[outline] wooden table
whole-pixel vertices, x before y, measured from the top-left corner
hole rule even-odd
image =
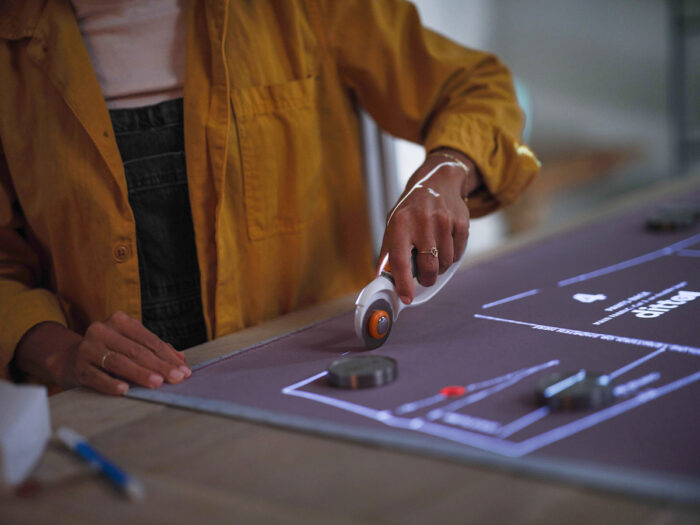
[[[0,495],[0,523],[122,523],[404,523],[566,523],[667,524],[700,523],[700,509],[631,499],[486,468],[479,468],[256,424],[123,398],[113,398],[76,388],[50,398],[52,425],[68,425],[86,436],[99,449],[145,482],[148,496],[141,502],[127,501],[101,478],[87,471],[72,455],[51,444],[34,475],[43,485],[35,494],[21,497],[11,493]],[[275,320],[188,350],[188,361],[193,365],[352,308],[353,295]],[[595,215],[596,221],[640,202],[657,203],[659,198],[700,185],[700,175],[660,187],[651,188]],[[574,225],[569,225],[513,240],[496,251],[466,261],[466,268],[486,258],[497,256]]]

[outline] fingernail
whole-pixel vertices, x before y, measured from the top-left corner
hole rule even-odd
[[[185,375],[182,371],[175,369],[169,372],[168,376],[170,381],[177,382],[178,382],[184,379]]]
[[[129,388],[127,384],[125,383],[119,383],[117,386],[117,391],[121,394],[125,394],[128,390]]]
[[[180,366],[179,369],[180,370],[183,372],[185,377],[190,377],[192,373],[191,369],[185,366]]]
[[[405,304],[407,305],[411,304],[412,301],[411,301],[410,297],[406,296],[400,296],[401,301]]]
[[[148,379],[148,382],[151,387],[156,388],[162,385],[163,381],[163,377],[157,374],[151,374]]]

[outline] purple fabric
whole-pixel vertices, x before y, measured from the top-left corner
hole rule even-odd
[[[324,371],[330,361],[347,352],[363,353],[354,333],[351,312],[201,367],[183,384],[162,387],[162,393],[219,400],[286,414],[409,435],[476,448],[509,457],[529,456],[634,469],[650,473],[685,475],[700,481],[700,296],[693,300],[688,292],[700,292],[700,228],[668,233],[647,232],[644,226],[644,209],[535,244],[458,273],[445,289],[426,305],[403,311],[386,344],[373,352],[398,360],[398,380],[385,387],[355,391],[339,390],[326,384],[324,376],[294,389],[290,386]],[[549,414],[535,403],[534,383],[546,373],[584,369],[611,374],[618,393],[615,403],[607,409]],[[638,318],[632,311],[604,320],[632,305],[649,306],[682,294],[678,305],[653,318]],[[450,385],[465,385],[468,394],[459,398],[439,398],[440,388]],[[464,405],[446,409],[453,401]],[[332,406],[333,399],[348,403]],[[591,276],[586,273],[607,268]]]

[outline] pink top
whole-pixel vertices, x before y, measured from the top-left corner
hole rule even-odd
[[[185,35],[183,0],[72,0],[80,30],[105,99],[109,108],[123,108],[144,106],[183,96]]]

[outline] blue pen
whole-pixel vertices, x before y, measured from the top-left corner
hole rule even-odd
[[[129,475],[115,465],[90,446],[85,438],[71,429],[65,427],[61,427],[57,430],[56,435],[59,440],[98,470],[106,477],[120,490],[128,497],[132,499],[141,499],[145,494],[144,486],[139,480]]]

